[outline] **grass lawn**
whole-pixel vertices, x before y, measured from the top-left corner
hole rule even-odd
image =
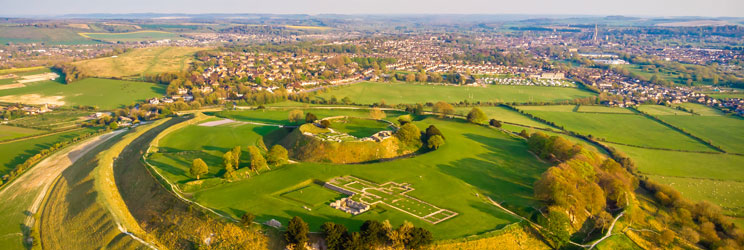
[[[27,136],[44,133],[45,131],[30,128],[16,127],[14,126],[0,125],[0,141],[13,139],[16,138]]]
[[[331,120],[331,128],[339,132],[346,133],[355,137],[360,138],[368,137],[380,131],[387,130],[391,130],[389,123],[384,122],[376,120],[362,119],[350,117],[343,119],[335,119]]]
[[[344,197],[345,196],[332,190],[326,188],[318,184],[312,183],[306,186],[281,194],[281,196],[290,200],[297,202],[303,203],[312,208],[320,206],[325,205],[333,201]]]
[[[318,95],[316,98],[329,100],[332,96],[336,96],[339,100],[348,96],[354,103],[365,104],[379,103],[384,100],[388,104],[396,104],[403,103],[410,104],[442,101],[449,102],[458,102],[466,100],[471,102],[484,101],[523,102],[547,102],[560,101],[593,96],[593,93],[576,88],[524,86],[492,85],[485,87],[451,86],[397,83],[362,82],[348,86],[340,87]]]
[[[527,112],[544,119],[565,127],[565,129],[591,135],[597,138],[602,138],[606,141],[641,146],[696,151],[714,151],[712,149],[694,139],[689,137],[666,126],[641,115],[629,114],[609,114],[589,113],[567,112],[553,112],[559,108],[565,110],[568,106],[523,106],[531,108]],[[552,111],[543,111],[543,109],[548,110]]]
[[[493,129],[473,125],[460,120],[440,119],[428,117],[414,122],[422,128],[434,123],[447,137],[447,143],[438,150],[411,158],[379,163],[342,165],[319,163],[300,163],[283,166],[251,177],[247,179],[197,191],[192,195],[200,203],[237,217],[248,211],[256,214],[260,223],[275,218],[285,225],[292,216],[300,216],[311,225],[311,231],[318,231],[322,222],[331,221],[344,224],[352,230],[357,230],[366,219],[384,220],[389,219],[395,226],[406,220],[431,230],[437,239],[447,239],[482,233],[498,229],[517,220],[484,201],[484,195],[489,196],[509,207],[526,214],[538,202],[532,199],[532,184],[549,165],[539,161],[529,153],[524,142],[510,137]],[[438,207],[460,213],[455,217],[435,225],[383,205],[377,206],[362,215],[352,216],[328,206],[330,195],[311,186],[318,181],[328,181],[333,177],[351,175],[377,183],[395,182],[411,184],[415,189],[407,194]],[[192,145],[188,138],[194,137],[214,145],[230,144],[203,138],[210,133],[187,131],[190,126],[182,130],[178,130],[160,140],[160,146],[187,150],[204,149],[205,145]],[[221,114],[242,120],[286,122],[287,111],[229,111]],[[355,110],[310,110],[322,116],[347,115]],[[240,135],[241,140],[251,143],[250,137]],[[165,177],[176,181],[180,179],[172,174]],[[318,202],[323,205],[307,207]],[[306,191],[319,193],[305,195]]]
[[[132,42],[149,41],[153,41],[166,39],[177,40],[182,38],[177,34],[161,31],[134,31],[136,32],[116,33],[79,33],[80,36],[87,38],[106,41],[111,42]]]
[[[681,128],[705,140],[710,140],[715,145],[720,145],[726,152],[744,153],[744,119],[737,117],[715,116],[658,116],[658,118],[673,125]]]
[[[0,143],[0,176],[5,175],[17,165],[23,162],[30,157],[38,153],[43,149],[47,149],[55,143],[63,141],[68,141],[82,134],[94,131],[96,129],[88,128],[71,131],[18,141],[4,143]]]
[[[630,114],[634,113],[634,112],[626,108],[614,107],[601,106],[581,105],[578,110],[578,112],[595,113],[615,113],[626,114]]]
[[[13,103],[18,102],[32,104],[42,104],[46,103],[70,106],[82,105],[91,106],[96,106],[102,109],[112,109],[117,108],[150,98],[165,95],[165,86],[152,83],[129,81],[92,78],[88,78],[68,84],[60,83],[56,81],[46,81],[31,83],[25,87],[12,89],[0,90],[0,101]]]
[[[136,49],[114,57],[99,58],[77,62],[73,63],[89,75],[104,77],[120,77],[169,72],[178,72],[187,70],[193,60],[194,53],[206,48],[184,47],[154,47],[148,48]]]
[[[489,107],[479,107],[488,117],[490,119],[495,119],[500,121],[535,127],[541,128],[545,128],[550,127],[547,125],[529,118],[513,110],[503,107],[499,106],[493,107],[487,106]],[[455,107],[455,114],[466,116],[468,112],[473,108],[471,107]]]

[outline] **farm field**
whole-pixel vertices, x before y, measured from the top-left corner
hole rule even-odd
[[[0,125],[0,141],[3,141],[17,138],[44,133],[45,131],[30,128],[18,127],[14,126]]]
[[[130,42],[153,41],[167,39],[176,40],[182,38],[177,34],[161,31],[133,31],[135,32],[117,33],[79,33],[79,35],[86,38],[105,41],[110,42]]]
[[[496,106],[494,107],[488,106],[486,107],[479,107],[488,117],[490,119],[495,119],[500,121],[512,123],[534,127],[541,128],[546,128],[550,126],[531,119],[513,110],[506,108],[507,107]],[[455,107],[455,114],[459,115],[466,116],[473,107]]]
[[[288,109],[268,109],[252,111],[223,111],[215,113],[216,116],[241,121],[247,121],[270,124],[274,124],[292,126],[300,125],[304,123],[304,119],[299,123],[293,123],[288,120],[288,111],[296,108],[290,108]],[[303,110],[304,114],[311,113],[315,115],[320,119],[336,116],[348,116],[365,118],[369,117],[370,111],[366,109],[323,109],[313,108],[298,108],[299,110]],[[400,111],[383,111],[387,114],[386,120],[397,123],[397,116],[408,114]]]
[[[694,115],[692,114],[684,111],[669,107],[661,105],[639,105],[638,110],[646,113],[653,116],[666,116],[670,115],[689,116]]]
[[[554,112],[557,110],[567,110],[569,106],[520,106],[519,108],[526,108],[526,112],[546,120],[551,121],[560,126],[564,126],[568,130],[591,135],[597,138],[602,138],[606,141],[647,147],[695,151],[712,151],[714,150],[696,140],[655,121],[641,115],[631,114],[608,114],[588,113],[566,112]]]
[[[65,106],[76,106],[80,105],[89,106],[95,106],[101,109],[113,109],[132,104],[136,101],[142,101],[154,97],[165,95],[165,86],[152,83],[118,80],[91,78],[87,78],[69,84],[65,84],[54,81],[46,81],[30,83],[25,87],[12,89],[0,90],[0,102],[35,104],[44,104],[46,103]]]
[[[18,118],[8,121],[8,124],[25,127],[47,130],[57,130],[66,129],[78,126],[80,121],[92,113],[90,111],[68,110],[58,109],[53,112]]]
[[[110,57],[100,58],[76,62],[74,64],[89,75],[104,77],[120,77],[135,76],[171,72],[178,72],[187,70],[193,60],[194,53],[206,48],[184,47],[154,47],[150,48],[136,49],[114,57]]]
[[[398,83],[387,83],[363,82],[347,86],[340,87],[318,95],[316,99],[330,99],[333,95],[340,99],[348,96],[353,103],[368,104],[378,103],[384,100],[386,104],[398,104],[403,103],[407,104],[443,101],[448,102],[458,102],[462,101],[477,102],[497,101],[508,102],[531,102],[572,100],[591,96],[595,94],[576,88],[552,87],[522,86],[492,85],[485,87],[429,85]]]
[[[691,112],[704,116],[717,116],[724,115],[722,112],[716,109],[702,104],[694,103],[680,103],[678,104],[674,104],[675,107],[680,106],[693,111]]]
[[[609,145],[625,153],[633,159],[639,171],[650,178],[672,186],[689,198],[697,200],[708,200],[725,208],[729,214],[734,214],[738,216],[744,216],[744,210],[741,206],[742,193],[744,189],[744,169],[740,168],[744,165],[744,156],[740,156],[728,154],[714,154],[681,152],[662,150],[645,149],[614,144]]]
[[[30,157],[38,153],[42,150],[48,148],[54,144],[63,141],[68,141],[82,134],[96,131],[92,128],[85,128],[76,130],[54,134],[17,141],[0,143],[0,176],[7,174],[17,165],[23,162]]]
[[[703,138],[705,140],[710,140],[715,145],[721,146],[725,151],[744,154],[744,119],[737,117],[715,116],[696,116],[658,116],[658,118],[668,123],[681,128],[696,136]]]
[[[629,114],[633,114],[634,112],[626,108],[614,107],[599,106],[587,105],[580,105],[578,111],[578,112],[595,113],[610,113]]]
[[[317,231],[323,222],[332,220],[353,229],[357,228],[367,219],[383,220],[388,219],[396,226],[406,220],[431,230],[436,237],[444,239],[453,238],[495,230],[517,220],[484,201],[484,195],[493,198],[509,208],[526,213],[536,201],[532,199],[531,183],[547,168],[547,164],[537,161],[528,151],[525,143],[492,129],[469,124],[461,120],[440,119],[428,117],[414,123],[421,128],[434,123],[447,137],[447,144],[438,150],[411,158],[387,162],[366,164],[341,165],[318,163],[304,163],[290,164],[254,175],[247,179],[196,191],[192,195],[197,202],[236,217],[247,211],[256,214],[260,223],[275,218],[285,225],[292,216],[299,215],[311,225],[311,231]],[[313,197],[297,201],[284,196],[296,196],[297,190],[313,190],[316,181],[327,181],[333,178],[346,175],[351,175],[377,183],[393,182],[410,184],[415,188],[408,195],[445,209],[458,213],[458,215],[435,225],[383,205],[377,206],[364,214],[353,216],[327,206],[336,196],[328,194],[307,194]],[[240,115],[245,121],[252,117],[267,117],[267,113],[285,119],[287,110],[280,114],[269,111],[231,111],[233,117]],[[168,144],[180,144],[167,138],[189,137],[184,133],[190,126],[164,137],[160,142],[160,148],[177,148]],[[331,115],[339,115],[349,110],[336,110]],[[178,177],[171,174],[165,177],[178,182]],[[221,125],[204,129],[220,129]],[[188,169],[188,165],[182,165],[181,169]],[[389,175],[393,170],[397,175]],[[259,132],[260,126],[253,129]]]
[[[38,43],[66,45],[89,44],[99,44],[101,43],[78,35],[78,32],[83,31],[82,29],[62,28],[50,28],[27,26],[0,26],[0,44],[15,43]]]

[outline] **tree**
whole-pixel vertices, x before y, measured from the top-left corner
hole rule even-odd
[[[326,222],[320,227],[324,235],[324,239],[328,250],[343,250],[345,241],[348,236],[348,229],[344,225],[331,222]]]
[[[238,146],[233,147],[231,151],[233,159],[233,161],[232,165],[235,170],[239,169],[240,167],[239,168],[241,154],[242,154],[241,148],[238,144]]]
[[[493,119],[492,118],[489,122],[489,125],[494,126],[492,127],[500,128],[502,125],[500,121]]]
[[[293,123],[296,123],[302,120],[305,115],[304,114],[302,110],[291,110],[289,113],[289,121]]]
[[[343,99],[341,100],[343,104],[347,104],[347,105],[352,103],[351,99],[348,97],[343,97],[345,98],[341,98]]]
[[[378,221],[372,220],[366,220],[360,229],[364,243],[365,245],[370,246],[376,246],[385,243],[386,239],[386,235],[387,233],[383,224]]]
[[[524,129],[519,133],[519,137],[520,136],[524,138],[528,138],[530,137],[529,135],[525,129]]]
[[[435,103],[433,107],[433,111],[434,113],[438,113],[440,117],[444,117],[444,116],[453,114],[454,113],[454,109],[452,105],[448,103],[440,101],[440,102]]]
[[[666,230],[663,230],[659,237],[659,242],[663,245],[667,245],[671,244],[674,240],[675,236],[674,232],[668,229],[664,229]]]
[[[415,80],[415,75],[412,73],[408,73],[410,74],[406,74],[405,79],[406,82],[414,82]]]
[[[317,116],[315,116],[315,115],[311,113],[307,113],[305,117],[305,122],[308,123],[312,123],[316,121],[317,120],[318,120]]]
[[[553,245],[554,249],[559,249],[566,245],[569,241],[570,235],[569,231],[570,221],[566,214],[555,209],[549,209],[547,217],[539,217],[540,223],[544,228],[546,237]]]
[[[427,140],[427,145],[429,149],[433,149],[435,150],[442,146],[445,143],[443,138],[439,135],[434,135],[431,137]]]
[[[332,123],[328,120],[321,120],[321,127],[326,128],[330,128],[331,124]]]
[[[382,119],[386,118],[386,116],[385,112],[380,109],[376,107],[370,110],[370,118],[375,119]]]
[[[423,228],[418,227],[414,227],[411,231],[409,235],[408,243],[406,244],[408,249],[419,249],[423,248],[431,243],[433,239],[432,233],[427,230]]]
[[[199,180],[201,175],[208,173],[208,168],[207,164],[200,158],[198,158],[193,160],[192,165],[190,169],[190,174],[195,177]]]
[[[117,129],[118,127],[118,123],[116,122],[112,122],[109,124],[109,128],[113,130]]]
[[[444,141],[445,138],[441,131],[433,125],[430,125],[426,130],[426,137],[429,138],[435,135],[437,135],[441,136]]]
[[[488,119],[486,115],[481,109],[477,107],[473,107],[469,113],[467,115],[467,120],[473,123],[477,124],[481,124],[487,121],[487,119]]]
[[[282,146],[277,144],[277,145],[272,146],[272,147],[268,153],[267,158],[267,162],[272,165],[277,166],[279,166],[287,163],[288,161],[288,151]]]
[[[397,120],[401,126],[407,124],[405,123],[410,123],[412,121],[412,117],[409,115],[400,115]]]
[[[247,148],[250,158],[250,166],[251,170],[254,170],[257,174],[259,169],[263,168],[268,166],[265,159],[262,155],[258,147],[254,146],[248,146]]]
[[[234,161],[232,152],[231,151],[227,151],[229,152],[224,153],[222,157],[223,161],[223,165],[225,168],[226,169],[235,169],[233,166]]]
[[[241,218],[241,221],[240,221],[243,226],[248,226],[252,224],[255,219],[255,215],[249,212],[245,212]]]
[[[388,238],[392,243],[392,248],[397,249],[404,248],[409,238],[411,232],[414,227],[411,222],[406,221],[400,226],[394,230],[388,230]]]
[[[365,243],[363,238],[359,232],[354,232],[352,233],[351,233],[346,241],[343,246],[344,246],[343,249],[348,250],[363,250],[367,249],[367,247]]]
[[[308,224],[299,217],[296,216],[290,220],[288,225],[287,230],[284,234],[285,239],[289,244],[293,244],[295,250],[305,249],[305,244],[308,240],[308,235],[309,231]]]
[[[420,142],[420,138],[421,134],[420,131],[417,126],[412,123],[408,123],[402,126],[401,126],[399,130],[395,133],[395,136],[402,142],[409,145],[415,145]]]

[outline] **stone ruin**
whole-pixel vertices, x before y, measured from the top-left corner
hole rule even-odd
[[[370,208],[371,207],[360,202],[354,201],[347,197],[335,201],[330,204],[331,208],[332,207],[353,215],[357,215],[365,212],[369,210]]]

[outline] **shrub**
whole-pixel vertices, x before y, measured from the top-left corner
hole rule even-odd
[[[437,149],[444,144],[444,142],[443,138],[439,135],[434,135],[427,140],[427,144],[428,148],[436,150]]]
[[[473,123],[477,124],[481,124],[487,121],[487,117],[485,113],[480,109],[477,107],[475,107],[471,109],[471,110],[467,115],[467,120]]]

